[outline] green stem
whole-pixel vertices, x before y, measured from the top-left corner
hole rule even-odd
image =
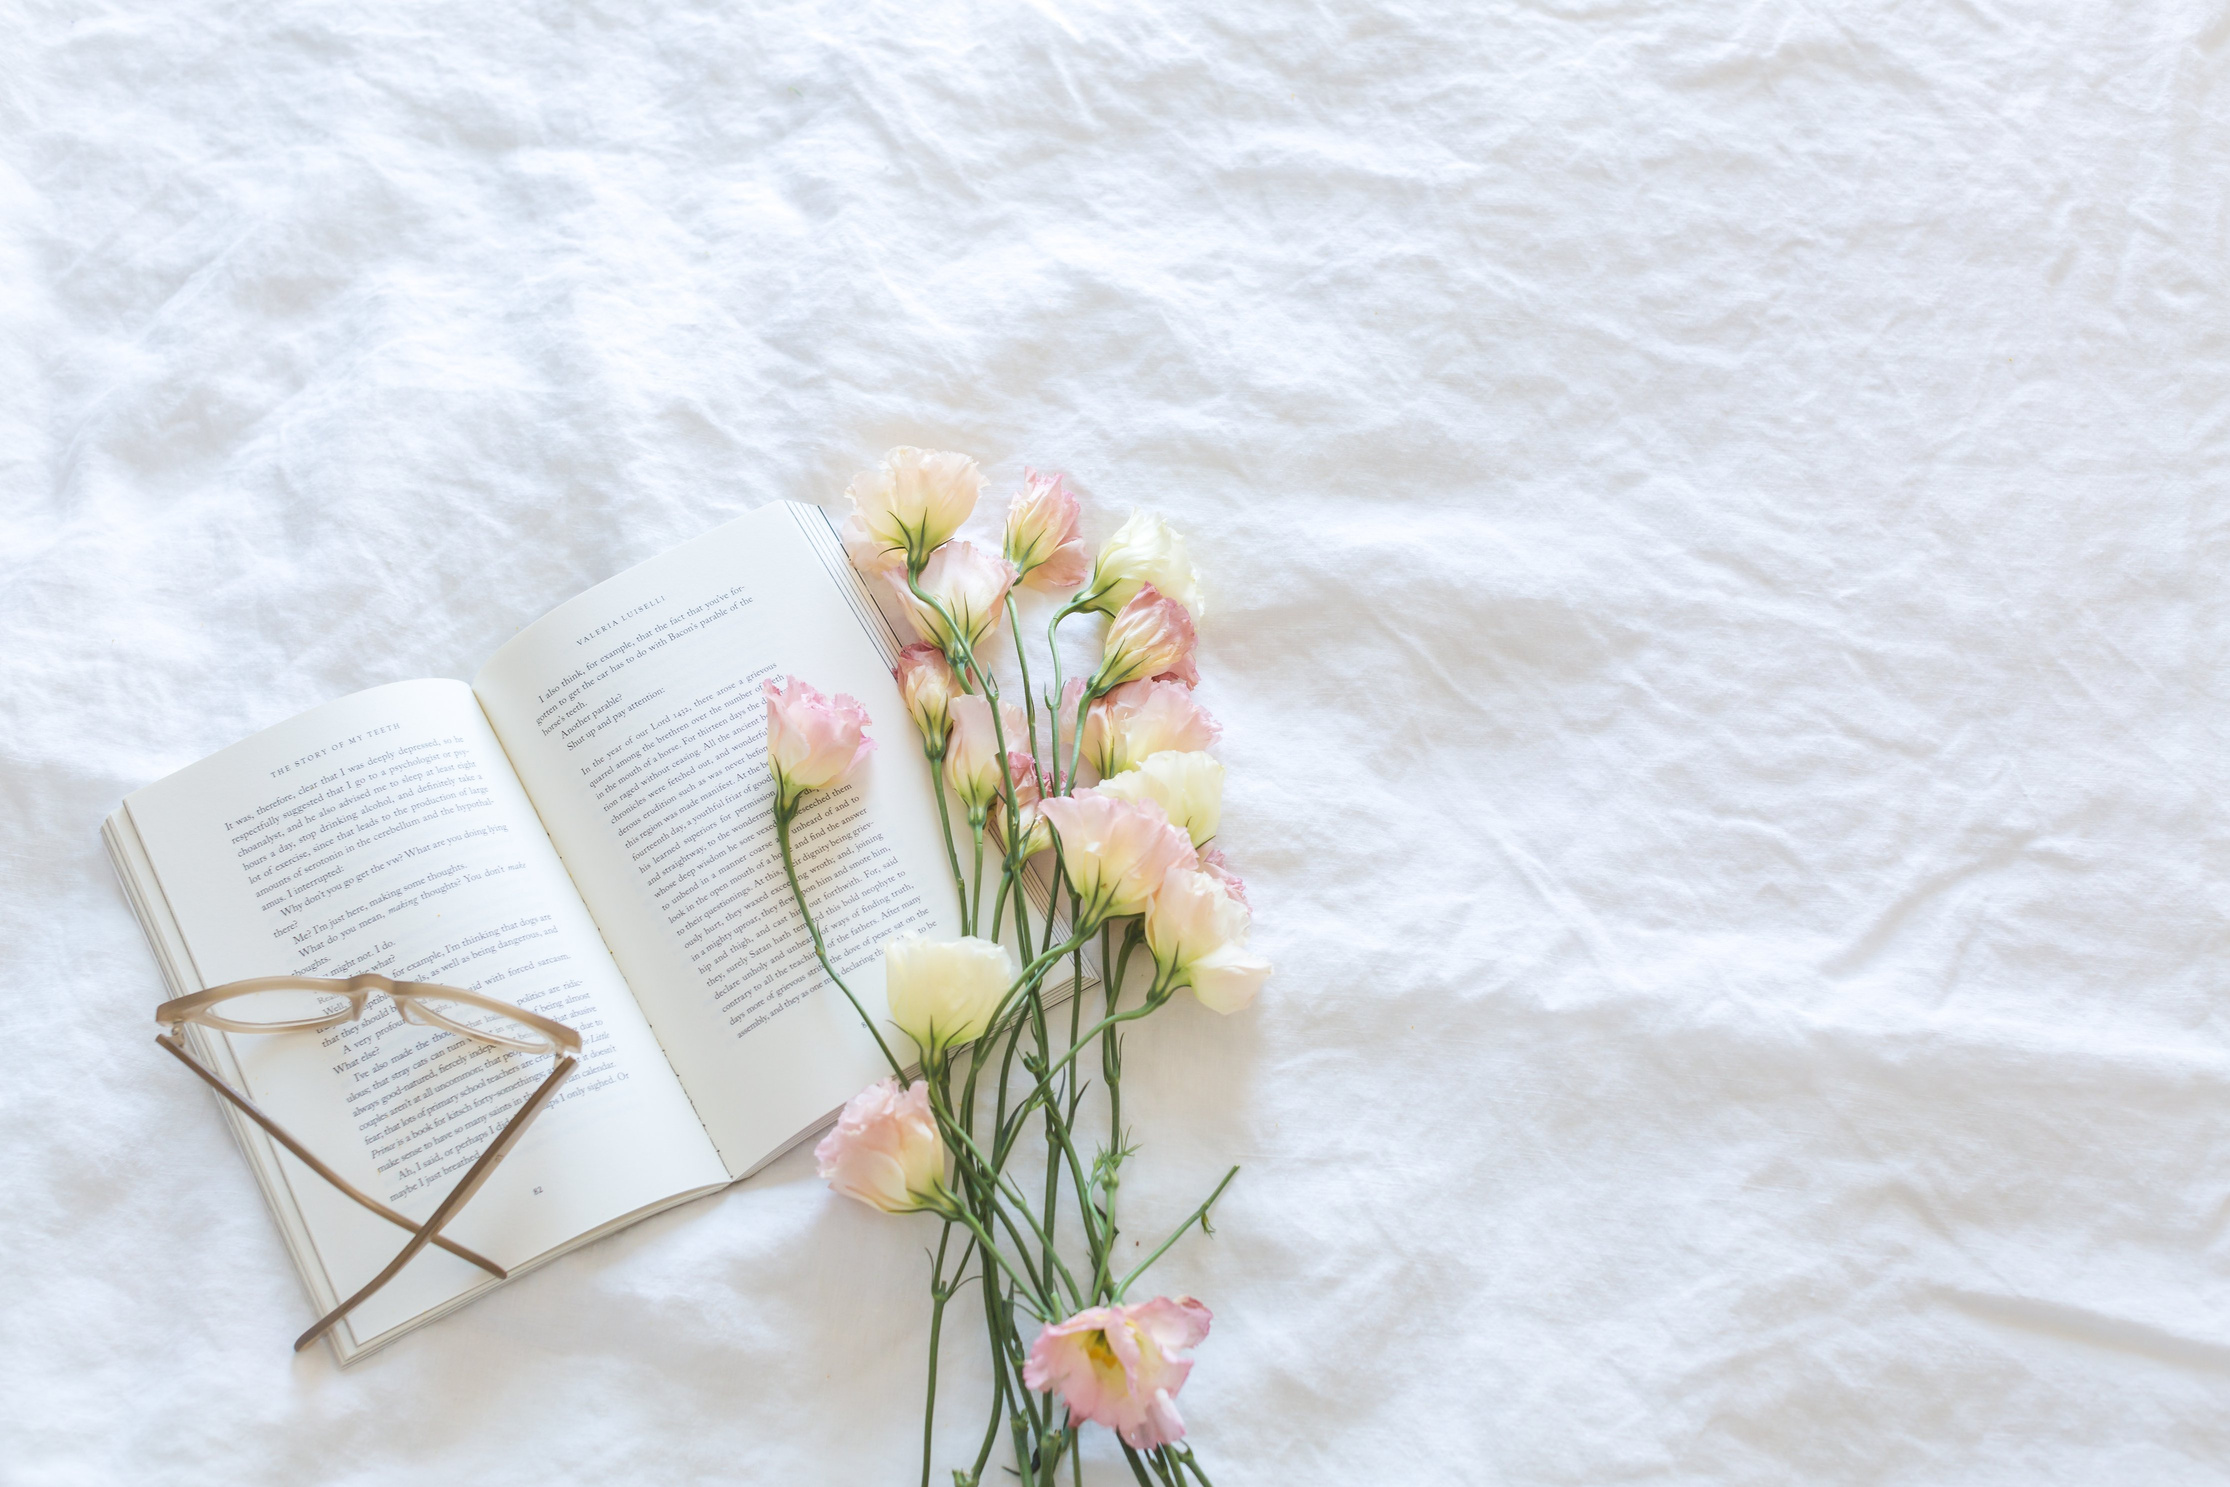
[[[929,1487],[933,1456],[933,1426],[936,1402],[940,1339],[942,1315],[952,1293],[944,1286],[942,1269],[947,1251],[952,1223],[947,1219],[942,1225],[939,1245],[933,1264],[932,1294],[933,1304],[929,1343],[927,1390],[925,1409],[921,1487]]]
[[[1009,750],[1005,735],[1001,697],[994,677],[977,663],[971,649],[967,656],[982,682],[990,709],[998,755],[999,777],[1005,812],[1004,869],[1001,882],[999,907],[995,911],[991,938],[998,938],[1000,917],[1009,883],[1018,883],[1021,864],[1020,804],[1009,763]],[[1019,656],[1023,648],[1017,631],[1016,649]],[[1026,940],[1021,947],[1026,956],[1029,952]]]
[[[1169,998],[1166,992],[1150,993],[1148,1001],[1138,1008],[1105,1017],[1086,1031],[1082,1038],[1042,1075],[1039,1083],[1022,1106],[1017,1108],[1016,1117],[1027,1111],[1031,1103],[1047,1094],[1052,1077],[1068,1064],[1090,1041],[1108,1028],[1149,1015]]]
[[[1046,1104],[1046,1130],[1047,1152],[1042,1228],[1046,1253],[1050,1264],[1054,1246],[1053,1235],[1057,1225],[1061,1165],[1055,1134],[1057,1114],[1049,1100]],[[1031,1024],[1039,1060],[1043,1061],[1050,1053],[1050,1042],[1046,1027],[1042,993],[1034,991],[1027,996],[1026,1011]],[[1079,1187],[1080,1203],[1084,1190]]]
[[[1002,871],[994,904],[994,914],[988,938],[997,941],[1001,933],[1005,909],[1013,879],[1013,873]],[[1023,954],[1029,953],[1026,943],[1023,947]],[[1018,911],[1018,933],[1020,920]]]
[[[1039,1304],[1029,1305],[1032,1314],[1042,1321],[1054,1320],[1050,1314],[1057,1309],[1057,1304],[1031,1280],[1017,1272],[1001,1250],[993,1243],[977,1217],[964,1206],[955,1206],[949,1215],[967,1226],[986,1255],[1018,1285],[1027,1287],[1031,1294],[1028,1300]]]
[[[994,1341],[993,1351],[994,1355],[995,1386],[992,1399],[992,1408],[985,1435],[970,1475],[970,1481],[979,1482],[996,1439],[1007,1395],[1006,1378],[1003,1354]],[[990,1313],[987,1308],[987,1328]]]
[[[1006,1226],[1017,1245],[1038,1295],[1049,1311],[1059,1305],[1051,1283],[1056,1274],[1064,1281],[1077,1307],[1082,1306],[1082,1291],[1048,1242],[1019,1193],[1004,1183],[1001,1174],[973,1138],[954,1117],[947,1093],[933,1080],[929,1082],[931,1110],[956,1157],[956,1171],[990,1214]],[[1017,1231],[1007,1205],[997,1202],[1002,1190],[1045,1248],[1045,1265],[1031,1265],[1028,1240]],[[985,1239],[979,1227],[978,1239]]]
[[[1068,774],[1072,784],[1078,771],[1081,752],[1081,738],[1089,708],[1098,695],[1089,684],[1080,695],[1077,708]]]
[[[1104,1274],[1113,1235],[1094,1221],[1094,1215],[1088,1203],[1089,1190],[1080,1156],[1075,1149],[1073,1133],[1067,1122],[1048,1100],[1049,1162],[1056,1157],[1065,1159],[1078,1192],[1079,1211],[1095,1266],[1095,1275]]]
[[[1110,1171],[1104,1186],[1103,1230],[1109,1255],[1113,1254],[1119,1230],[1115,1212],[1120,1184],[1120,1168],[1126,1147],[1121,1116],[1121,1036],[1112,1026],[1101,1035],[1102,1077],[1108,1091]],[[1115,1013],[1130,959],[1144,938],[1143,925],[1135,920],[1127,928],[1122,948],[1110,972],[1107,966],[1103,939],[1104,1004],[1107,1015]],[[1112,1290],[1112,1274],[1103,1274],[1097,1278],[1103,1297]]]
[[[1182,1476],[1169,1457],[1165,1448],[1156,1448],[1146,1454],[1145,1459],[1152,1468],[1156,1477],[1167,1487],[1184,1487]]]
[[[1050,948],[1029,962],[995,1008],[986,1026],[997,1028],[1008,1024],[1009,1014],[1018,998],[1033,990],[1047,969],[1062,957],[1068,955],[1089,938],[1088,934],[1076,936],[1059,946]],[[1013,1022],[1018,1026],[1022,1019],[1018,1017]]]
[[[1212,1487],[1212,1483],[1198,1463],[1196,1457],[1190,1447],[1169,1446],[1162,1449],[1170,1458],[1192,1473],[1203,1487]]]
[[[1035,708],[1035,698],[1031,688],[1026,649],[1021,640],[1019,615],[1011,588],[1005,600],[1010,629],[1015,639],[1015,649],[1025,701],[1028,752],[1035,758],[1037,754]]]
[[[1060,700],[1065,684],[1062,661],[1058,647],[1057,630],[1063,620],[1080,609],[1073,601],[1054,614],[1048,622],[1047,637],[1054,673],[1054,683],[1048,710],[1049,742],[1047,755],[1053,769],[1046,793],[1056,795],[1064,793],[1060,765],[1060,740],[1059,736]]]
[[[776,812],[777,835],[786,875],[801,916],[809,932],[818,958],[826,973],[842,992],[870,1033],[892,1070],[893,1076],[902,1087],[907,1083],[905,1072],[890,1050],[858,999],[835,969],[829,957],[820,932],[807,905],[795,867],[791,837],[791,827],[796,808],[785,814],[778,804]]]
[[[1021,1193],[1006,1181],[970,1135],[952,1125],[949,1133],[955,1137],[961,1150],[973,1156],[981,1168],[981,1177],[990,1184],[990,1211],[1003,1223],[1024,1253],[1022,1259],[1024,1266],[1030,1266],[1026,1239],[1014,1228],[1013,1208],[1044,1247],[1048,1281],[1055,1273],[1065,1282],[1076,1307],[1081,1310],[1084,1294],[1065,1264],[1053,1249],[1047,1235],[1031,1212]],[[1048,1283],[1040,1295],[1051,1306],[1059,1304]],[[1010,1201],[1005,1205],[995,1200],[1002,1192]]]
[[[1206,1217],[1209,1210],[1240,1170],[1236,1164],[1225,1176],[1208,1198],[1154,1251],[1136,1266],[1115,1289],[1113,1300],[1119,1304],[1129,1288],[1153,1264],[1196,1222],[1201,1224],[1204,1232],[1208,1232]]]
[[[947,849],[948,861],[964,916],[967,904],[967,889],[953,837],[942,767],[943,753],[929,754],[925,749],[925,756],[931,760],[933,783],[944,843]]]
[[[984,827],[981,817],[971,809],[971,823],[974,845],[974,891],[972,905],[964,921],[964,933],[972,935],[980,916],[982,889]]]

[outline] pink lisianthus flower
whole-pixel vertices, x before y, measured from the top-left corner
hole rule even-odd
[[[849,1100],[834,1127],[814,1149],[818,1173],[835,1191],[888,1213],[905,1213],[927,1208],[944,1212],[951,1205],[944,1180],[946,1151],[932,1114],[927,1084],[918,1080],[902,1092],[894,1079],[884,1079]]]
[[[1152,755],[1167,751],[1194,752],[1206,750],[1220,735],[1221,729],[1195,700],[1189,687],[1177,682],[1142,678],[1120,685],[1092,704],[1083,729],[1083,756],[1104,779],[1118,775]]]
[[[879,575],[903,574],[906,563],[906,549],[902,546],[892,546],[870,531],[861,516],[855,513],[844,519],[839,528],[839,539],[853,568],[869,579]]]
[[[1229,870],[1227,859],[1221,849],[1210,846],[1199,851],[1200,870],[1219,881],[1228,893],[1244,907],[1251,909],[1243,879]]]
[[[1025,585],[1042,592],[1056,592],[1077,587],[1089,573],[1093,559],[1080,534],[1080,508],[1076,496],[1066,488],[1065,476],[1026,469],[1024,487],[1015,495],[1007,517],[1004,552]]]
[[[1215,874],[1179,869],[1167,873],[1146,910],[1145,935],[1163,986],[1190,986],[1204,1006],[1228,1015],[1249,1005],[1272,970],[1269,961],[1244,947],[1252,915]]]
[[[776,784],[778,810],[791,810],[805,791],[830,787],[845,782],[876,746],[864,731],[870,720],[864,708],[848,695],[827,696],[792,676],[783,688],[770,681],[763,685],[768,708],[767,743],[769,766]]]
[[[909,566],[919,568],[937,548],[949,540],[975,508],[982,478],[975,461],[962,454],[900,447],[888,451],[878,467],[855,478],[847,489],[855,508],[842,536],[855,564],[872,571]]]
[[[919,635],[951,654],[958,639],[972,652],[1000,627],[1006,595],[1015,582],[1016,570],[1009,561],[965,541],[953,541],[939,548],[919,574],[918,588],[942,607],[942,612],[916,598],[901,572],[886,576]]]
[[[894,675],[906,707],[924,741],[925,751],[933,761],[943,758],[951,728],[950,703],[964,689],[939,648],[919,642],[901,649]]]
[[[953,726],[944,763],[946,783],[973,814],[982,811],[1002,793],[1001,758],[989,701],[981,695],[964,693],[951,698],[949,708]],[[1024,716],[1014,704],[1002,704],[1002,722],[1009,744],[1023,742]],[[1010,748],[1006,763],[1011,774],[1015,768],[1015,756],[1020,756],[1035,794],[1035,772],[1025,751]]]
[[[1020,843],[1017,855],[1024,860],[1050,848],[1053,843],[1051,828],[1039,808],[1043,796],[1042,781],[1035,759],[1025,750],[1013,749],[1008,753],[1009,771],[1020,822]],[[1002,794],[992,802],[992,823],[1003,846],[1007,839],[1005,798]]]
[[[1172,678],[1188,685],[1198,684],[1198,673],[1193,660],[1197,632],[1187,609],[1147,583],[1111,622],[1105,641],[1103,659],[1089,690],[1098,695],[1120,685],[1140,678]]]
[[[1182,1440],[1186,1430],[1174,1400],[1192,1371],[1191,1351],[1207,1336],[1212,1318],[1208,1308],[1188,1297],[1158,1297],[1136,1304],[1090,1308],[1044,1328],[1032,1346],[1024,1366],[1024,1382],[1036,1392],[1059,1391],[1072,1421],[1089,1420],[1112,1428],[1133,1450],[1148,1450]]]
[[[1109,918],[1142,912],[1166,875],[1176,868],[1192,869],[1198,860],[1186,833],[1172,825],[1163,807],[1151,800],[1119,800],[1087,790],[1069,796],[1048,798],[1038,808],[1058,836],[1062,865],[1081,903],[1077,917],[1077,932],[1088,933]]]

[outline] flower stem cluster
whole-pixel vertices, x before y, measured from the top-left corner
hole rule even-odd
[[[790,833],[806,792],[844,784],[871,747],[857,703],[823,697],[795,679],[768,692],[774,823],[793,895],[826,973],[859,1011],[893,1075],[855,1097],[816,1152],[832,1189],[887,1213],[930,1213],[941,1225],[930,1274],[931,1325],[921,1481],[931,1481],[941,1324],[964,1279],[977,1279],[992,1362],[986,1425],[972,1466],[953,1470],[955,1482],[983,1482],[1002,1434],[1021,1482],[1049,1487],[1075,1462],[1084,1424],[1106,1425],[1141,1484],[1206,1483],[1175,1402],[1210,1323],[1209,1309],[1188,1297],[1127,1298],[1149,1267],[1210,1212],[1237,1169],[1135,1266],[1117,1264],[1121,1173],[1133,1153],[1122,1111],[1123,1025],[1156,1013],[1188,986],[1204,1006],[1228,1014],[1249,1004],[1271,968],[1244,944],[1252,913],[1216,846],[1224,769],[1207,751],[1219,731],[1192,695],[1200,586],[1181,538],[1156,516],[1138,512],[1091,558],[1066,477],[1029,471],[1007,514],[998,553],[955,538],[976,504],[982,476],[962,455],[899,448],[854,482],[844,545],[864,575],[887,584],[922,638],[901,653],[895,677],[934,782],[961,916],[957,940],[898,939],[883,947],[888,1021],[916,1051],[919,1074],[910,1074],[829,959],[792,859]],[[1052,685],[1038,698],[1018,630],[1015,656],[1023,707],[1005,701],[988,653],[1001,628],[1018,625],[1017,588],[1069,597],[1046,622]],[[1094,612],[1109,617],[1100,660],[1087,677],[1063,679],[1059,627]],[[1141,948],[1152,972],[1142,993],[1125,1001],[1128,972]],[[1087,1061],[1096,1054],[1103,1109],[1087,1108]],[[1024,1181],[1017,1158],[1039,1154],[1043,1170]],[[1096,968],[1097,1009],[1085,1016]]]

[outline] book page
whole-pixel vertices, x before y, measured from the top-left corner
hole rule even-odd
[[[957,935],[960,911],[942,845],[933,782],[891,674],[890,635],[858,586],[818,509],[777,502],[594,587],[522,632],[493,658],[474,682],[483,704],[628,981],[732,1173],[742,1175],[770,1158],[888,1070],[855,1012],[822,973],[786,883],[772,824],[762,683],[794,674],[824,692],[850,694],[866,707],[879,748],[852,783],[811,795],[793,829],[800,875],[837,967],[888,1038],[880,946],[896,934]]]
[[[571,1080],[445,1233],[510,1269],[625,1215],[727,1177],[467,686],[432,680],[377,688],[316,709],[135,793],[124,807],[178,936],[165,959],[170,974],[199,988],[272,973],[344,976],[364,971],[479,990],[567,1023],[584,1035],[584,1058]],[[362,1020],[322,1032],[259,1035],[198,1030],[198,1041],[249,1096],[344,1177],[413,1218],[424,1218],[550,1071],[552,1059],[501,1051],[400,1019],[390,1000],[375,995]],[[409,1238],[273,1148],[268,1152],[314,1251],[305,1277],[326,1306],[370,1280]],[[430,1248],[347,1320],[343,1353],[493,1280],[463,1260]]]

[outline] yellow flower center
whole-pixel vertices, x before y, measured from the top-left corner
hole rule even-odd
[[[1121,1364],[1107,1342],[1104,1330],[1096,1330],[1082,1337],[1083,1344],[1096,1369],[1106,1372],[1113,1372],[1119,1376],[1122,1372]]]

